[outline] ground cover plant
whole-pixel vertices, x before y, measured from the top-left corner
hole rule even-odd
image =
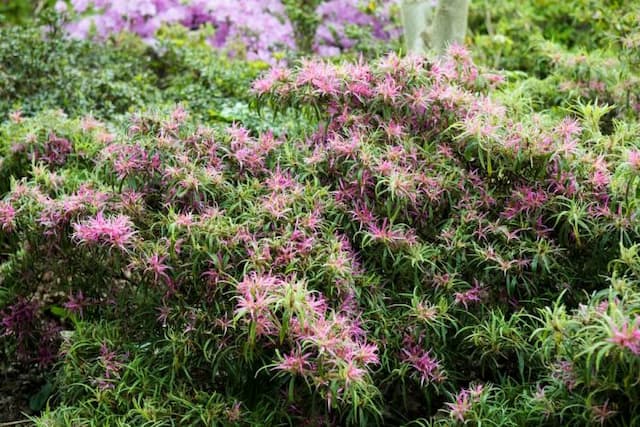
[[[59,37],[65,24],[58,16],[47,21],[48,27],[0,27],[0,92],[0,334],[3,422],[29,416],[35,425],[501,425],[635,425],[639,423],[640,321],[639,266],[640,139],[634,61],[638,51],[614,38],[586,36],[593,29],[634,39],[633,2],[597,4],[620,15],[621,26],[585,15],[582,9],[552,2],[542,16],[558,24],[553,34],[532,17],[545,6],[533,0],[520,8],[508,2],[470,4],[469,49],[455,44],[444,57],[416,57],[390,52],[373,58],[375,49],[330,59],[247,61],[210,48],[211,27],[190,31],[182,25],[155,27],[151,46],[129,34],[113,34],[100,43]],[[282,2],[287,14],[313,26],[316,3]],[[491,51],[498,32],[527,48]],[[292,28],[293,40],[302,50],[317,49],[309,34]],[[517,32],[520,23],[532,24],[536,31]]]

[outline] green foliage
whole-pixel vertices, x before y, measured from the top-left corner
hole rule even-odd
[[[158,34],[158,48],[152,54],[152,64],[158,79],[157,89],[161,100],[167,103],[183,102],[199,118],[208,122],[220,122],[231,123],[239,121],[252,128],[265,128],[264,119],[249,108],[251,98],[248,92],[252,81],[263,71],[268,68],[268,64],[259,61],[247,62],[232,59],[213,51],[205,39],[211,35],[209,28],[194,33],[180,26],[163,28]],[[269,117],[269,113],[264,111],[265,117]]]
[[[472,30],[474,43],[480,48],[478,53],[494,67],[511,69],[536,70],[536,64],[540,59],[536,46],[543,40],[558,44],[569,50],[582,49],[589,51],[614,49],[612,53],[637,56],[633,47],[638,41],[637,14],[640,4],[637,0],[627,1],[603,1],[583,0],[568,2],[541,0],[532,0],[517,2],[508,0],[488,1],[471,1],[469,28]]]
[[[141,108],[148,102],[154,101],[157,96],[157,76],[150,72],[151,62],[146,48],[138,40],[126,39],[97,47],[89,43],[60,38],[60,29],[54,26],[53,32],[46,35],[38,28],[9,27],[0,29],[0,117],[6,118],[9,112],[21,109],[26,115],[43,109],[60,108],[73,115],[92,113],[100,117],[106,117],[127,111],[131,108]]]
[[[533,100],[532,108],[539,112],[551,110],[562,113],[578,102],[595,102],[613,105],[615,110],[609,117],[634,118],[640,110],[640,77],[638,70],[640,35],[637,18],[640,5],[639,1],[590,1],[564,2],[531,0],[523,2],[502,1],[475,1],[471,3],[469,26],[476,60],[490,67],[509,70],[510,80],[506,93],[515,96],[526,93],[525,98]],[[516,69],[527,73],[512,73]]]
[[[233,61],[219,53],[215,53],[206,42],[209,30],[190,32],[182,27],[168,28],[160,33],[157,48],[147,46],[134,36],[123,34],[100,45],[60,37],[60,28],[55,24],[52,32],[45,36],[39,28],[8,27],[0,29],[0,117],[6,119],[11,112],[21,111],[23,115],[30,115],[38,111],[58,108],[73,117],[90,114],[97,118],[108,119],[135,110],[144,110],[147,106],[185,102],[202,120],[229,122],[241,120],[251,127],[264,127],[263,120],[248,108],[250,97],[248,91],[251,81],[268,65],[258,62]]]
[[[36,367],[43,377],[30,394],[34,425],[443,425],[552,426],[563,425],[637,425],[640,421],[640,222],[640,132],[632,2],[504,2],[471,2],[471,27],[477,61],[509,71],[477,68],[462,48],[440,63],[391,56],[337,65],[306,60],[292,70],[231,59],[215,54],[206,43],[212,29],[162,28],[153,48],[126,34],[99,45],[59,38],[57,26],[45,37],[39,29],[0,27],[0,346],[2,369]],[[617,13],[617,23],[602,16]]]
[[[22,24],[30,23],[36,17],[54,6],[56,0],[5,0],[0,3],[0,26]]]

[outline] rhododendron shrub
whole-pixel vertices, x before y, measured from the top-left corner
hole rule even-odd
[[[578,107],[578,116],[559,119],[542,115],[521,116],[512,113],[484,91],[494,83],[493,75],[483,75],[471,62],[466,51],[454,46],[447,61],[430,63],[414,58],[387,57],[378,64],[344,64],[337,67],[320,62],[304,63],[296,74],[274,71],[255,83],[254,91],[272,101],[273,106],[288,105],[322,118],[319,130],[307,138],[306,162],[331,190],[340,213],[337,218],[363,259],[366,270],[379,273],[389,301],[412,308],[412,317],[426,320],[420,329],[408,326],[406,308],[396,314],[398,329],[414,335],[413,340],[440,351],[445,378],[497,378],[507,375],[535,380],[545,369],[543,360],[527,352],[532,324],[520,316],[528,311],[533,315],[561,293],[567,301],[582,301],[581,293],[607,288],[608,263],[620,254],[620,245],[632,245],[638,238],[633,144],[613,149],[602,139],[605,107],[594,103]],[[428,352],[418,364],[419,356],[404,352],[419,383],[442,381],[443,374],[432,375]],[[608,342],[634,351],[632,320],[618,322]],[[471,321],[479,325],[463,327],[455,338],[441,336],[437,327],[452,330]],[[617,140],[634,141],[622,126],[617,131]],[[628,391],[618,404],[633,401],[634,391]],[[414,295],[410,305],[396,297],[403,294]],[[458,396],[459,404],[470,407],[470,400]],[[599,404],[605,404],[606,393],[600,393]],[[476,354],[469,360],[460,354]],[[500,339],[508,329],[509,339]]]
[[[0,201],[0,239],[3,298],[1,308],[3,350],[15,364],[52,368],[55,387],[49,407],[38,420],[42,425],[75,422],[180,423],[356,425],[451,424],[548,425],[630,421],[637,412],[638,314],[637,310],[639,158],[633,126],[616,125],[605,138],[605,105],[587,102],[565,117],[531,113],[499,100],[500,79],[477,68],[464,48],[455,46],[439,61],[390,55],[373,62],[302,61],[295,69],[273,67],[252,85],[257,104],[297,115],[303,126],[259,132],[239,124],[202,126],[187,107],[133,114],[117,122],[104,123],[92,117],[70,118],[53,112],[3,123],[0,171],[11,179]]]
[[[434,286],[464,291],[478,288],[470,297],[460,293],[460,300],[480,301],[481,295],[494,289],[509,303],[565,288],[589,289],[603,284],[597,274],[606,273],[606,263],[598,262],[605,254],[617,254],[620,235],[627,244],[635,239],[637,226],[633,202],[621,194],[614,184],[619,181],[608,161],[618,161],[626,154],[624,149],[597,158],[581,141],[581,136],[599,132],[599,124],[568,117],[554,124],[540,114],[522,118],[510,117],[505,108],[481,91],[491,82],[474,67],[464,50],[454,47],[448,60],[433,65],[416,58],[402,59],[390,56],[375,68],[364,64],[348,64],[338,67],[316,62],[305,63],[294,75],[272,72],[254,85],[259,94],[272,93],[275,105],[286,104],[317,111],[325,120],[316,133],[309,136],[306,161],[330,187],[353,239],[384,269],[407,273],[416,286],[428,276],[452,275],[444,284],[432,278]]]
[[[238,401],[251,406],[245,383],[257,375],[265,385],[264,396],[277,396],[284,382],[291,391],[312,389],[296,393],[302,416],[310,415],[305,399],[318,400],[318,418],[328,413],[363,421],[380,417],[375,404],[381,396],[370,376],[379,364],[378,345],[369,339],[356,293],[373,279],[361,270],[348,241],[325,218],[333,203],[325,188],[292,174],[288,167],[282,138],[266,133],[256,137],[238,125],[222,131],[185,125],[186,111],[178,107],[167,117],[133,116],[124,132],[107,138],[105,125],[92,119],[75,121],[76,130],[65,135],[76,144],[75,156],[49,164],[41,158],[20,182],[15,181],[2,206],[2,242],[16,250],[5,265],[5,283],[17,296],[2,312],[4,341],[29,362],[45,366],[51,359],[26,350],[27,337],[34,346],[47,344],[40,319],[51,306],[57,307],[52,326],[82,329],[85,322],[98,318],[135,340],[156,340],[176,334],[194,342],[195,359],[186,358],[174,373],[182,384],[200,387],[211,380],[190,379],[189,369],[203,369],[203,357],[217,359],[211,351],[224,348],[222,375],[229,378],[213,388],[223,393],[238,394]],[[64,396],[86,399],[86,385],[97,393],[116,392],[126,379],[122,367],[126,360],[146,357],[146,351],[106,339],[92,352],[75,354],[72,335],[63,345],[63,357],[94,357],[101,361],[95,372],[92,364],[76,373],[90,382],[66,387]],[[28,157],[50,142],[52,135],[29,135],[22,155]],[[39,286],[46,286],[50,301],[37,305],[26,299]],[[33,126],[32,118],[12,125],[17,133]],[[86,174],[82,184],[65,173],[74,169]],[[101,153],[80,150],[79,141],[89,142]],[[58,129],[68,129],[71,121],[57,115]],[[244,374],[237,376],[226,369],[235,363]],[[27,279],[27,287],[11,286]],[[47,347],[56,355],[56,345]]]

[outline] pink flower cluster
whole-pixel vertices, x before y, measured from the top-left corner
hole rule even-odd
[[[44,228],[44,235],[58,235],[76,218],[83,213],[87,213],[93,210],[102,209],[106,206],[109,198],[108,194],[94,189],[86,185],[81,185],[76,192],[56,199],[51,198],[43,194],[36,189],[32,190],[42,207],[37,223]]]
[[[292,26],[286,14],[281,0],[252,0],[246,1],[224,0],[117,0],[113,1],[97,0],[71,0],[71,7],[81,17],[67,26],[70,36],[78,38],[88,38],[94,33],[99,38],[104,38],[111,34],[123,31],[136,33],[152,44],[156,33],[163,24],[179,24],[189,28],[196,28],[204,24],[212,24],[217,31],[208,41],[215,47],[227,49],[231,54],[246,50],[247,59],[272,62],[274,54],[295,48]],[[328,0],[317,9],[322,21],[317,33],[316,49],[319,54],[332,55],[352,46],[353,42],[345,33],[345,27],[349,24],[371,27],[375,38],[387,39],[398,31],[386,28],[390,25],[389,6],[394,2],[387,0],[379,13],[371,14],[362,11],[357,0]],[[55,8],[60,12],[68,12],[68,6],[66,0],[59,0]]]
[[[118,179],[122,180],[134,173],[142,173],[147,172],[151,174],[158,169],[160,161],[158,154],[152,154],[139,145],[129,145],[125,146],[118,144],[111,144],[104,149],[101,154],[104,159],[112,159]]]
[[[530,215],[540,210],[544,205],[548,198],[547,193],[542,189],[535,189],[528,186],[522,186],[513,190],[510,202],[506,209],[503,212],[503,216],[508,219],[512,219],[520,214]]]
[[[353,383],[364,381],[368,366],[378,364],[377,346],[366,342],[364,332],[361,328],[358,319],[359,314],[350,302],[352,297],[347,296],[340,311],[330,311],[324,298],[321,294],[307,290],[305,282],[290,278],[282,279],[272,275],[252,273],[247,275],[237,286],[238,293],[235,316],[247,323],[255,336],[274,339],[285,330],[292,350],[283,356],[274,366],[274,370],[295,375],[302,375],[311,379],[330,404],[332,399],[342,397],[331,395],[329,385],[336,382],[341,385],[340,392],[346,392]],[[284,317],[282,310],[289,313]]]
[[[0,201],[0,230],[7,232],[12,231],[15,225],[15,221],[16,213],[15,208],[8,202]]]
[[[88,245],[105,246],[109,248],[116,248],[124,251],[130,245],[135,234],[133,224],[127,215],[119,215],[105,218],[101,210],[95,217],[90,219],[73,224],[74,231],[73,236],[74,240],[82,244]]]
[[[627,163],[631,169],[635,172],[640,172],[640,150],[634,149],[627,151]]]
[[[634,354],[640,356],[640,316],[636,316],[635,320],[631,326],[629,321],[624,322],[620,328],[614,324],[610,324],[611,337],[607,340],[622,349],[628,349]]]
[[[124,362],[128,357],[127,353],[122,355],[109,348],[106,343],[102,343],[100,347],[100,355],[97,360],[100,366],[104,369],[104,373],[103,377],[96,379],[96,383],[101,390],[114,389],[121,376],[121,372],[124,366]]]
[[[407,336],[404,340],[404,347],[402,351],[402,360],[412,366],[420,380],[421,386],[432,382],[441,383],[447,378],[437,358],[431,354],[431,351],[425,350],[421,344],[421,339],[416,343],[411,337]]]
[[[477,303],[481,301],[481,297],[482,289],[480,283],[474,279],[474,285],[472,288],[462,292],[456,292],[454,295],[456,303],[463,305],[466,309],[470,303]]]
[[[483,393],[485,392],[484,386],[480,384],[473,387],[462,389],[455,397],[455,402],[450,402],[445,404],[448,408],[450,417],[460,422],[464,422],[469,413],[473,408],[474,404],[479,402]]]
[[[68,157],[73,151],[73,147],[71,143],[68,139],[58,136],[52,133],[45,142],[42,151],[36,150],[34,159],[43,161],[52,166],[59,166],[64,165]]]

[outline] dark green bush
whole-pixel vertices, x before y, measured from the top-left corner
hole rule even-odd
[[[101,44],[68,39],[61,36],[59,27],[55,23],[53,32],[44,35],[42,29],[32,27],[14,27],[0,28],[0,118],[6,119],[11,112],[20,110],[24,116],[48,109],[59,108],[72,117],[91,114],[98,118],[107,119],[151,105],[172,104],[183,101],[198,116],[207,121],[225,121],[246,120],[250,126],[259,126],[260,118],[248,109],[250,83],[267,64],[256,62],[233,61],[212,49],[206,42],[206,32],[190,32],[180,27],[168,29],[161,34],[156,48],[149,47],[133,36],[124,34]]]
[[[93,114],[101,118],[141,108],[147,103],[157,100],[158,92],[156,87],[158,80],[152,69],[152,62],[146,47],[136,40],[123,40],[105,45],[99,45],[61,38],[57,28],[47,35],[38,27],[0,27],[0,117],[6,119],[10,111],[19,110],[28,115],[44,109],[59,108],[72,115]]]

